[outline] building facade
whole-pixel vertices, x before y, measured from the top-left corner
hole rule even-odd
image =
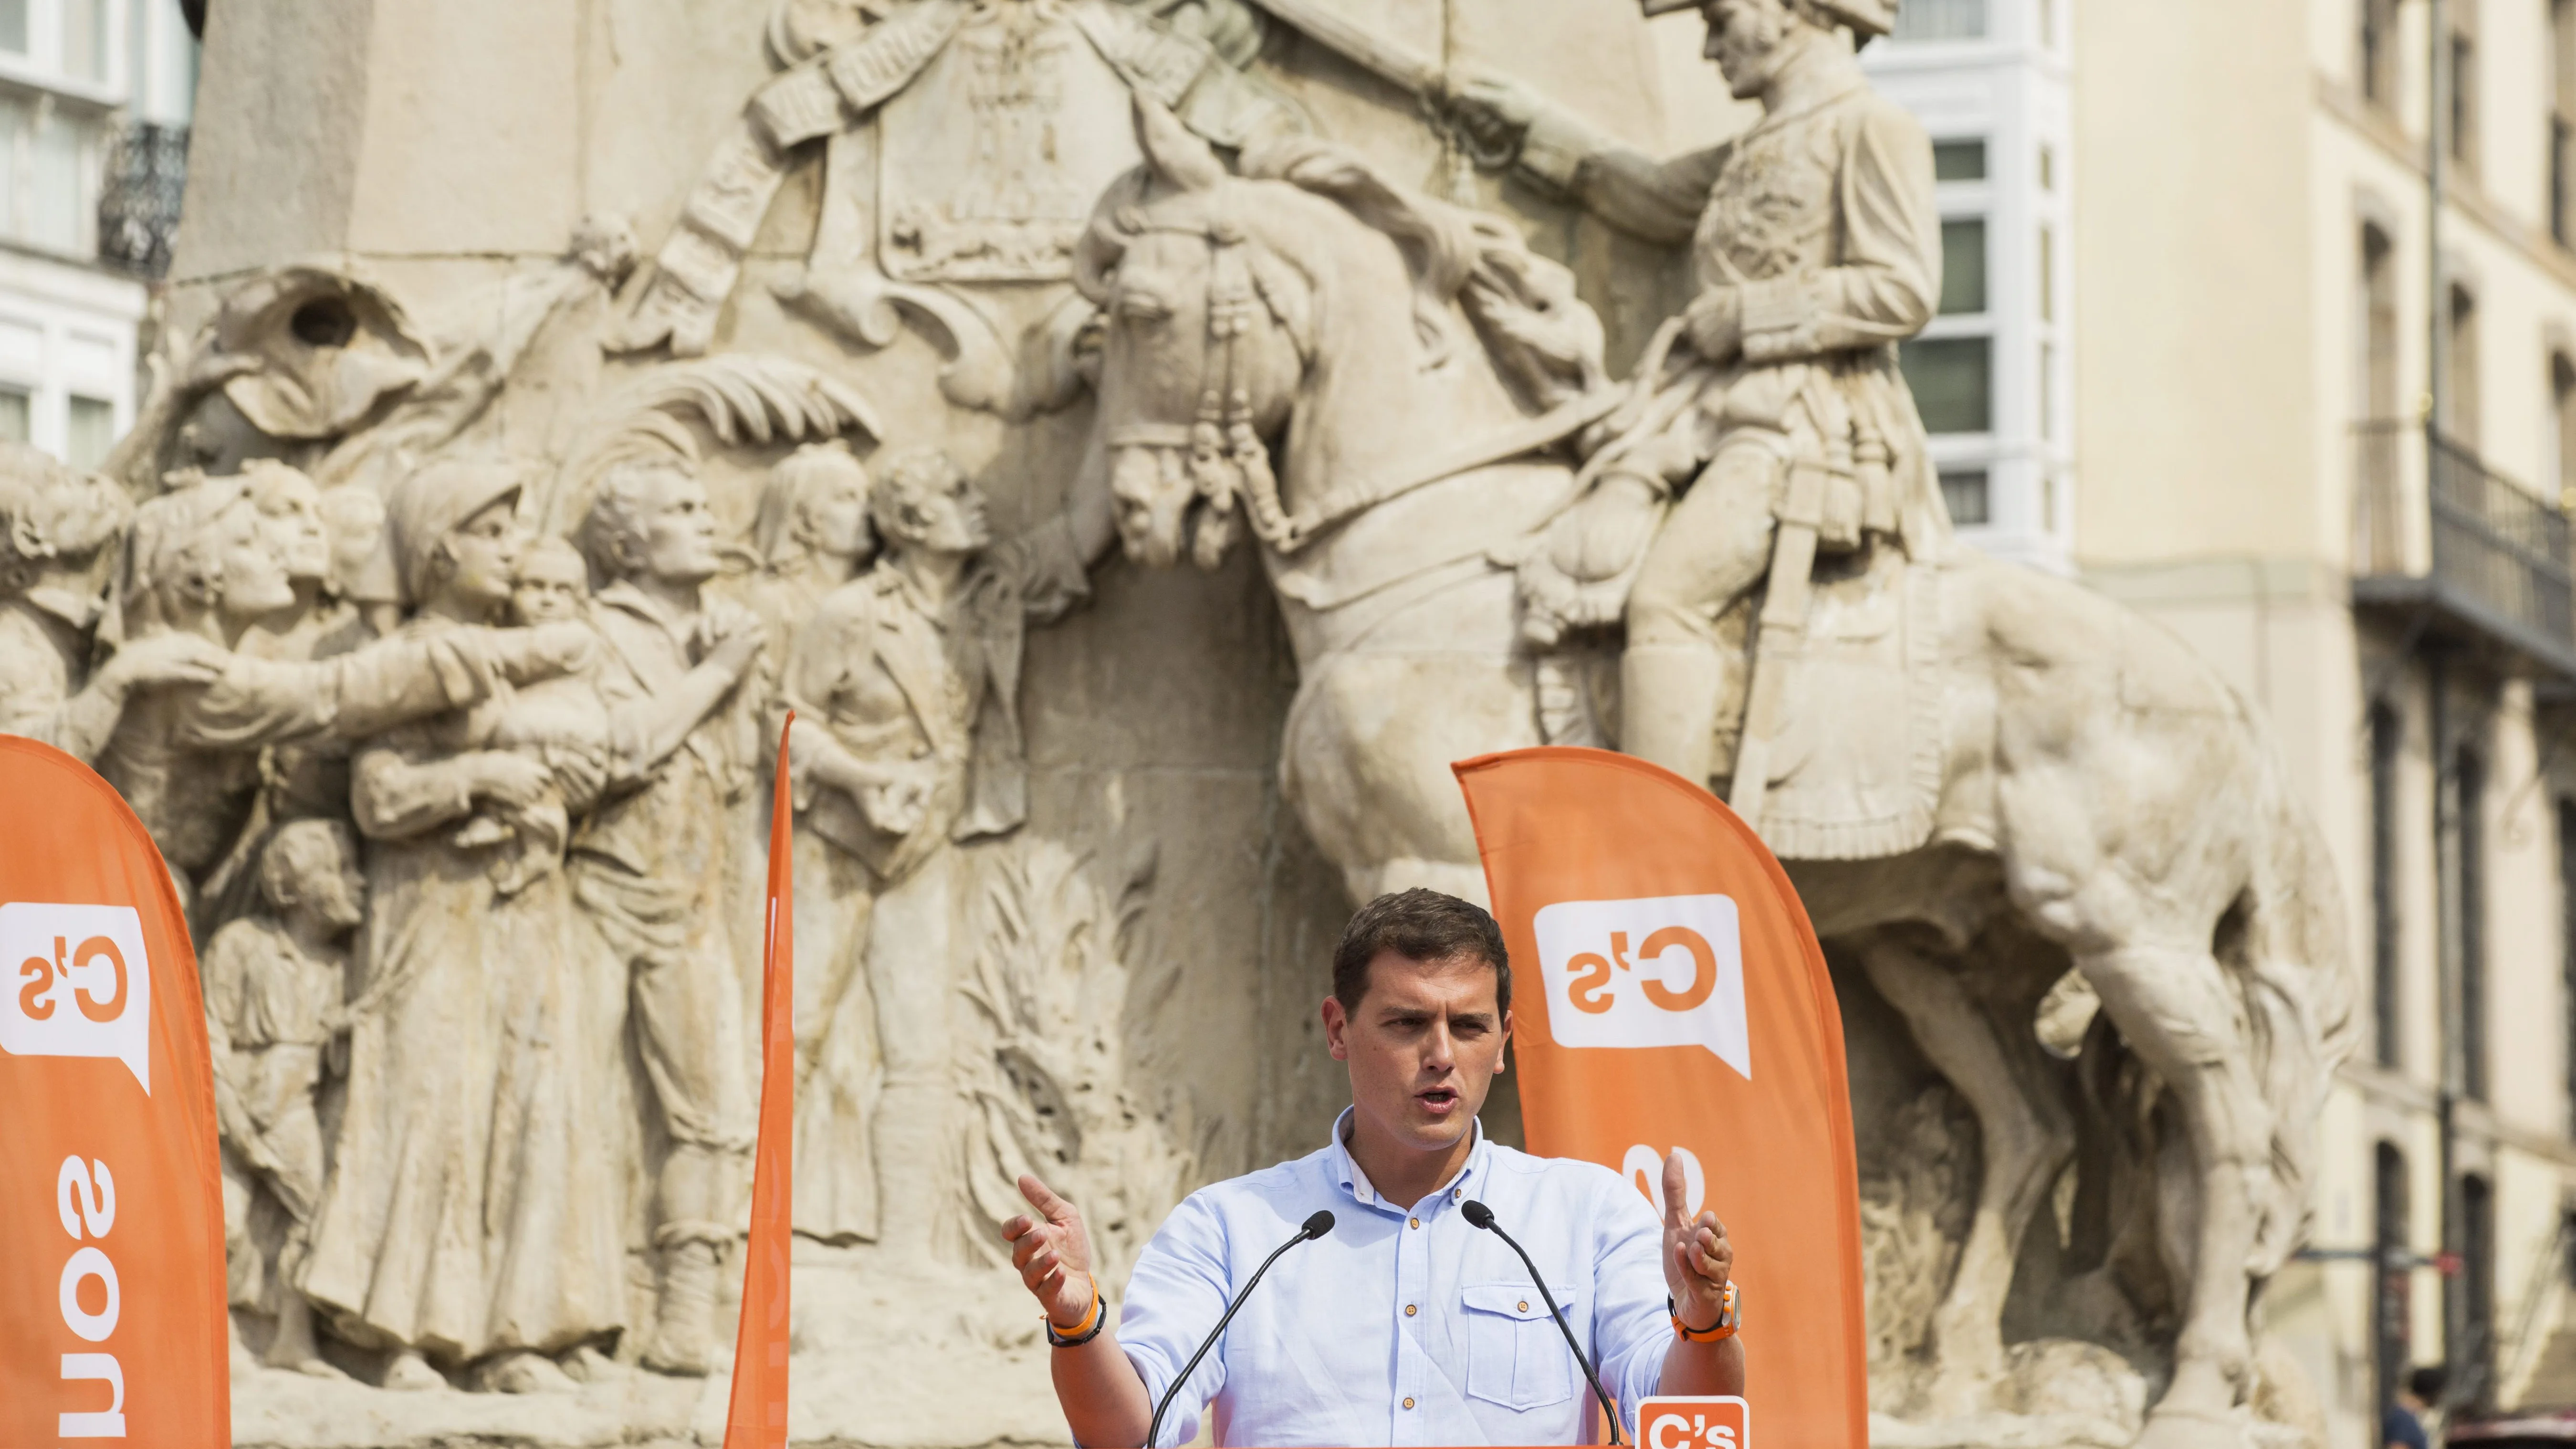
[[[150,285],[166,267],[194,86],[196,46],[175,0],[0,0],[0,439],[29,442],[79,465],[98,462],[133,419],[138,336],[146,316]]]
[[[2446,1364],[2455,1406],[2473,1410],[2576,1403],[2566,1226],[2576,1178],[2570,1139],[2576,760],[2566,748],[2576,684],[2567,503],[2576,499],[2576,256],[2569,244],[2569,119],[2576,106],[2576,7],[2565,0],[2333,0],[2255,7],[2197,1],[2145,13],[2088,6],[2074,36],[2076,157],[2086,175],[2120,177],[2077,201],[2077,413],[2087,494],[2074,551],[2083,576],[2186,633],[2270,714],[2341,864],[2364,1032],[2330,1109],[2314,1248],[2272,1287],[2271,1323],[2324,1391],[2337,1443],[2377,1444],[2377,1405],[2413,1365]]]
[[[2072,293],[2067,265],[2073,181],[2068,34],[2071,0],[1911,0],[1899,9],[1896,33],[1862,53],[1863,64],[1882,93],[1911,110],[1932,134],[1944,249],[1944,280],[1937,319],[1903,349],[1905,370],[1928,428],[1946,499],[1964,537],[1996,556],[2061,572],[2071,569],[2075,531]]]

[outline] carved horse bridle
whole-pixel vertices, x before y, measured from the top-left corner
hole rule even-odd
[[[1304,367],[1313,365],[1315,345],[1253,263],[1250,238],[1238,220],[1222,214],[1204,219],[1158,221],[1132,206],[1119,208],[1117,229],[1130,238],[1156,233],[1199,237],[1209,248],[1202,391],[1196,418],[1189,425],[1138,423],[1114,428],[1105,440],[1111,448],[1140,447],[1187,452],[1186,474],[1216,520],[1230,520],[1239,496],[1255,537],[1284,556],[1297,553],[1324,531],[1404,494],[1466,472],[1552,446],[1609,414],[1624,396],[1616,387],[1579,395],[1528,421],[1434,458],[1387,483],[1358,479],[1326,490],[1310,507],[1293,513],[1284,507],[1267,446],[1255,432],[1240,352],[1258,311],[1286,329]]]
[[[1202,360],[1203,387],[1195,420],[1187,425],[1140,423],[1113,429],[1107,440],[1112,448],[1145,447],[1186,452],[1186,474],[1220,528],[1231,517],[1240,498],[1256,537],[1285,553],[1303,544],[1305,531],[1284,509],[1266,443],[1256,433],[1241,353],[1258,309],[1286,327],[1289,317],[1256,281],[1249,256],[1249,239],[1240,224],[1225,215],[1194,222],[1157,222],[1131,206],[1116,215],[1119,230],[1131,237],[1159,233],[1199,237],[1207,243],[1209,254]]]

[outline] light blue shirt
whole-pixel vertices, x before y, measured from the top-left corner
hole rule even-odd
[[[1157,1437],[1163,1447],[1189,1444],[1213,1399],[1216,1443],[1231,1446],[1539,1445],[1588,1441],[1595,1425],[1588,1386],[1522,1263],[1499,1238],[1466,1222],[1459,1205],[1481,1199],[1534,1259],[1629,1425],[1638,1400],[1655,1391],[1672,1337],[1661,1261],[1662,1226],[1642,1194],[1599,1164],[1535,1157],[1477,1138],[1460,1175],[1418,1204],[1395,1205],[1378,1195],[1342,1144],[1347,1109],[1325,1148],[1299,1160],[1204,1188],[1181,1203],[1143,1251],[1133,1271],[1119,1323],[1118,1340],[1156,1402],[1222,1315],[1229,1298],[1316,1208],[1334,1211],[1334,1231],[1282,1256],[1176,1399]]]

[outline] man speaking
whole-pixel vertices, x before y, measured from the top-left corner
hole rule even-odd
[[[1688,1219],[1679,1162],[1664,1164],[1664,1224],[1623,1177],[1597,1164],[1533,1157],[1486,1140],[1475,1121],[1510,1037],[1510,971],[1500,930],[1488,912],[1457,898],[1417,889],[1378,898],[1354,916],[1335,951],[1333,992],[1321,1006],[1331,1054],[1347,1064],[1352,1098],[1324,1148],[1296,1161],[1200,1189],[1176,1209],[1136,1262],[1118,1325],[1108,1326],[1080,1211],[1031,1176],[1018,1184],[1037,1212],[1005,1225],[1015,1263],[1046,1316],[1054,1384],[1077,1444],[1103,1448],[1190,1443],[1213,1400],[1216,1442],[1229,1446],[1542,1445],[1590,1441],[1596,1421],[1591,1380],[1619,1406],[1628,1439],[1638,1401],[1651,1394],[1742,1394],[1745,1376],[1726,1231],[1713,1212]],[[1243,1297],[1222,1339],[1172,1393],[1187,1364],[1239,1295]],[[1275,1255],[1276,1278],[1245,1290]]]

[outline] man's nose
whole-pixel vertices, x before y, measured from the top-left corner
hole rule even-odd
[[[1445,1072],[1455,1064],[1454,1039],[1447,1024],[1443,1022],[1433,1026],[1427,1038],[1424,1065],[1433,1070]]]

